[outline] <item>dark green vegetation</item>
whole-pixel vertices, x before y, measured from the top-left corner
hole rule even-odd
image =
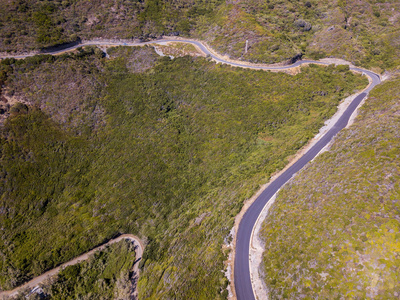
[[[334,111],[341,98],[366,85],[366,79],[351,73],[343,68],[309,66],[296,76],[235,68],[211,63],[204,59],[185,57],[172,60],[165,57],[143,64],[146,70],[129,72],[129,63],[140,60],[146,50],[150,58],[153,50],[149,48],[112,50],[113,60],[105,59],[94,47],[58,57],[42,56],[19,61],[3,60],[0,65],[7,79],[4,92],[7,99],[24,101],[27,106],[15,104],[1,130],[0,149],[0,219],[1,237],[0,284],[3,289],[8,289],[121,233],[135,233],[147,240],[139,286],[140,298],[218,299],[226,296],[222,245],[242,204],[271,174],[285,165],[288,158],[307,142]],[[118,53],[129,56],[119,58]]]
[[[293,179],[291,183],[281,191],[263,227],[263,234],[266,244],[266,251],[264,257],[266,280],[272,299],[286,298],[290,299],[305,298],[344,299],[398,299],[400,294],[400,169],[400,78],[377,86],[365,103],[356,122],[348,129],[340,133],[329,151],[321,155]]]
[[[234,57],[255,62],[281,62],[302,54],[307,57],[316,58],[331,56],[342,58],[367,67],[378,67],[377,71],[390,68],[400,63],[400,4],[398,0],[316,0],[304,1],[274,0],[204,1],[182,0],[177,1],[157,0],[131,1],[126,0],[118,1],[103,0],[87,1],[82,0],[52,1],[22,0],[14,1],[0,0],[0,51],[21,51],[41,48],[84,39],[96,38],[145,39],[158,37],[162,35],[178,35],[200,38],[206,40],[220,52]],[[249,43],[248,53],[244,52],[246,39]]]

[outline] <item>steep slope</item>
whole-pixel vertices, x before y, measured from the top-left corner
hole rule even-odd
[[[21,51],[53,46],[59,44],[79,41],[80,38],[115,38],[120,39],[143,38],[153,38],[165,34],[188,34],[191,27],[195,26],[199,18],[212,15],[215,8],[222,2],[221,0],[209,1],[180,0],[176,1],[155,0],[135,1],[124,0],[120,1],[108,0],[101,0],[87,1],[83,0],[51,1],[25,0],[17,1],[0,0],[0,51]]]
[[[112,59],[104,58],[92,48],[57,57],[41,56],[18,61],[9,59],[1,62],[2,71],[6,73],[4,95],[7,101],[21,100],[25,103],[12,106],[1,133],[0,182],[1,232],[0,249],[2,253],[0,283],[3,289],[8,289],[121,233],[136,233],[147,241],[139,286],[140,298],[218,299],[226,297],[222,245],[242,204],[271,174],[285,165],[289,157],[312,137],[326,118],[332,115],[339,99],[366,85],[366,79],[342,68],[310,66],[295,76],[285,74],[234,68],[209,62],[205,59],[185,57],[171,60],[167,57],[152,60],[154,53],[152,48],[127,49],[121,48],[111,51]],[[142,69],[132,68],[132,62],[140,62]]]
[[[351,61],[358,65],[388,68],[399,64],[400,42],[399,36],[400,22],[400,4],[397,0],[387,1],[377,1],[373,0],[361,1],[355,0],[291,1],[271,0],[265,1],[253,0],[227,2],[219,7],[219,11],[210,27],[204,26],[204,37],[221,52],[226,53],[234,57],[257,62],[280,62],[299,55],[314,58],[333,56]],[[245,43],[248,39],[248,52],[245,54]]]
[[[322,154],[291,181],[280,193],[263,226],[263,237],[265,241],[264,265],[265,279],[272,298],[313,298],[317,296],[323,298],[355,298],[398,299],[400,292],[399,280],[400,256],[399,232],[400,228],[400,169],[400,121],[399,117],[400,107],[400,79],[397,78],[378,87],[371,93],[354,124],[348,129],[339,134],[329,151]]]

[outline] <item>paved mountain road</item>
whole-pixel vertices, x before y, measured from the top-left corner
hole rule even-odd
[[[358,67],[350,66],[350,70],[361,72],[370,78],[370,85],[359,95],[355,98],[343,113],[334,126],[311,148],[289,168],[273,181],[269,185],[246,211],[240,223],[236,238],[236,247],[234,267],[234,279],[236,295],[239,300],[250,300],[255,299],[252,286],[249,265],[249,248],[253,228],[260,214],[264,207],[273,195],[310,161],[330,142],[335,135],[347,125],[351,115],[356,109],[361,102],[374,87],[380,83],[380,77],[375,73]],[[213,58],[216,62],[238,67],[265,70],[285,70],[297,67],[303,64],[316,64],[329,65],[329,63],[309,60],[301,60],[290,65],[278,66],[258,65],[227,60],[210,50],[206,45],[199,41],[176,38],[167,38],[146,42],[117,42],[110,40],[93,40],[84,42],[74,46],[43,54],[50,54],[55,55],[84,46],[139,46],[149,44],[156,44],[168,42],[178,42],[189,43],[199,48],[205,54]],[[35,53],[36,54],[9,56],[0,56],[0,58],[12,57],[17,58],[23,58],[39,54]]]
[[[211,57],[217,62],[227,64],[232,66],[263,70],[285,70],[297,67],[303,64],[308,64],[312,63],[315,64],[328,65],[330,63],[310,60],[300,60],[291,65],[275,66],[254,64],[229,60],[224,59],[221,55],[215,53],[207,46],[200,41],[187,39],[175,38],[164,38],[145,42],[128,42],[108,40],[91,40],[72,46],[49,52],[27,54],[23,55],[0,55],[0,58],[24,58],[40,54],[45,54],[56,55],[85,46],[139,46],[169,42],[175,42],[188,43],[198,47],[205,55],[209,55]],[[350,67],[351,70],[361,72],[372,78],[376,85],[381,82],[378,74],[365,69],[354,67]]]
[[[240,223],[237,235],[235,259],[235,270],[234,277],[237,299],[244,300],[251,300],[255,298],[251,281],[249,265],[249,248],[252,231],[257,219],[264,207],[275,193],[284,185],[300,170],[318,154],[332,139],[335,135],[347,125],[350,117],[354,111],[367,94],[364,92],[355,98],[336,123],[313,147],[269,185],[249,208],[244,215]]]

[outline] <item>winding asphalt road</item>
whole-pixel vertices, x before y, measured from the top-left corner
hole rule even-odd
[[[191,44],[198,47],[205,55],[209,55],[211,57],[217,62],[227,64],[233,66],[261,70],[284,70],[294,68],[306,64],[313,64],[328,65],[331,63],[309,60],[299,60],[293,64],[280,66],[258,65],[228,60],[226,60],[219,55],[212,52],[206,45],[201,42],[196,40],[167,38],[163,38],[145,42],[127,42],[108,40],[100,39],[102,40],[91,40],[83,42],[79,44],[53,51],[38,53],[34,53],[22,55],[0,55],[0,58],[15,58],[19,59],[41,54],[57,55],[69,51],[85,46],[138,46],[154,44],[160,44],[168,42],[178,42]],[[351,70],[361,72],[372,78],[373,82],[372,86],[365,92],[369,92],[375,85],[380,83],[380,77],[375,73],[365,69],[354,67],[350,67]]]
[[[345,128],[352,114],[361,102],[367,95],[370,90],[380,83],[380,79],[378,75],[372,72],[355,68],[350,69],[363,72],[373,80],[368,88],[354,99],[335,124],[322,138],[297,161],[277,178],[272,182],[268,186],[248,209],[244,215],[239,225],[236,242],[236,247],[234,267],[234,280],[237,299],[242,300],[251,300],[255,298],[251,280],[249,261],[249,250],[253,228],[264,207],[272,197],[285,184],[300,170],[309,162],[317,156],[320,152],[332,139],[338,132]]]
[[[307,152],[268,186],[246,211],[239,225],[236,240],[236,247],[234,267],[234,280],[237,299],[242,300],[250,300],[255,299],[252,286],[249,265],[249,250],[251,237],[253,228],[258,218],[264,207],[275,193],[284,185],[300,170],[310,161],[317,156],[320,151],[330,142],[335,135],[347,125],[350,117],[360,103],[375,86],[380,83],[380,77],[375,73],[364,69],[350,66],[350,70],[361,72],[371,79],[370,85],[359,95],[354,99],[333,127]],[[139,46],[149,44],[158,44],[168,42],[182,42],[192,44],[196,46],[203,52],[211,57],[217,62],[226,64],[237,67],[265,70],[281,70],[290,69],[305,64],[316,64],[329,65],[329,63],[309,60],[301,60],[291,65],[279,66],[269,66],[255,65],[244,63],[228,61],[210,51],[203,43],[194,40],[178,39],[169,39],[160,39],[147,42],[118,42],[107,40],[92,40],[70,47],[46,53],[54,55],[75,49],[84,46]],[[1,58],[11,57],[16,58],[23,58],[38,54],[34,53],[29,55],[3,56]]]

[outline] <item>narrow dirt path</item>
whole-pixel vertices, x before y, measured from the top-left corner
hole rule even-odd
[[[96,252],[102,250],[108,246],[116,243],[122,240],[128,240],[132,241],[135,245],[135,262],[132,269],[134,273],[134,298],[137,299],[137,290],[136,286],[137,280],[139,276],[139,262],[141,259],[143,254],[144,246],[141,240],[137,236],[129,234],[125,234],[118,237],[75,258],[53,269],[48,271],[41,275],[10,291],[4,291],[0,292],[0,299],[7,299],[7,297],[12,297],[17,295],[21,291],[27,289],[32,289],[36,287],[47,279],[55,275],[62,269],[68,266],[74,265],[81,262],[86,260],[92,255]]]

